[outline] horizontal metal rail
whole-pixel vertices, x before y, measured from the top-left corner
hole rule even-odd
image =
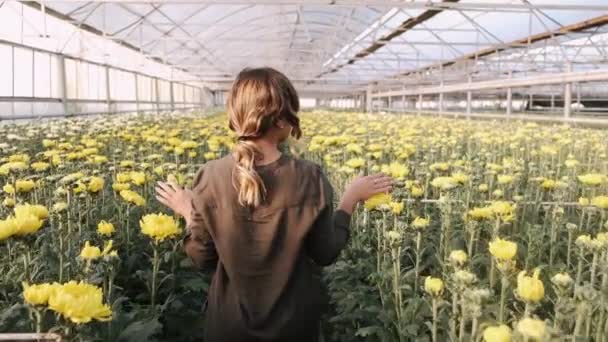
[[[61,342],[63,337],[55,333],[0,333],[0,341],[52,341]]]
[[[0,121],[10,121],[33,120],[48,119],[77,117],[86,116],[92,116],[99,115],[101,116],[134,113],[147,113],[160,111],[161,112],[165,112],[171,109],[164,108],[158,109],[142,109],[138,111],[136,110],[113,111],[111,112],[88,112],[70,113],[68,116],[62,113],[39,115],[28,115],[22,116],[18,115],[12,116],[0,116]],[[196,109],[202,109],[202,106],[198,105],[199,106],[183,107],[173,109],[176,111],[180,111]]]
[[[526,87],[543,85],[562,84],[580,82],[608,81],[608,70],[604,70],[571,72],[552,74],[545,74],[522,78],[502,79],[464,83],[452,84],[440,86],[420,88],[414,88],[391,91],[372,93],[370,97],[377,98],[396,96],[411,96],[437,94],[481,90],[503,89],[510,88]]]
[[[467,114],[464,112],[453,111],[455,112],[445,112],[423,111],[419,112],[415,110],[409,111],[404,111],[399,109],[385,108],[374,107],[374,112],[381,111],[396,113],[401,113],[405,115],[415,116],[419,115],[426,116],[440,116],[465,119],[466,118],[492,120],[497,119],[502,120],[547,122],[554,123],[563,123],[578,124],[592,126],[608,126],[608,114],[605,119],[600,118],[578,117],[573,117],[565,118],[564,116],[529,114],[510,114],[512,115],[493,113],[475,113]]]

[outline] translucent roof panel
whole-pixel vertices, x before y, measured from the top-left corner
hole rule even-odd
[[[126,46],[146,60],[160,61],[173,70],[216,89],[225,89],[243,67],[270,66],[283,71],[303,90],[320,93],[350,93],[363,90],[371,82],[391,87],[423,82],[428,83],[465,79],[470,75],[475,78],[490,78],[500,74],[563,71],[570,61],[574,70],[583,70],[606,64],[605,36],[608,8],[607,0],[462,0],[457,2],[433,0],[270,0],[256,1],[250,0],[102,1],[88,2],[63,0],[43,2],[54,16],[117,45]],[[113,54],[109,44],[94,42],[95,47],[108,50],[106,59],[111,59]],[[128,63],[120,58],[116,63]],[[69,47],[74,41],[64,42]]]

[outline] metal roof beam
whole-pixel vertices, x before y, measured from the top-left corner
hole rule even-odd
[[[378,40],[370,45],[366,48],[358,53],[347,61],[317,75],[317,78],[321,78],[326,75],[334,73],[347,65],[352,64],[372,54],[383,46],[388,42],[408,31],[410,29],[432,18],[443,11],[441,10],[434,9],[432,10],[428,10],[415,17],[409,18],[391,32],[383,36]],[[443,0],[441,4],[454,3],[458,2],[461,0]]]

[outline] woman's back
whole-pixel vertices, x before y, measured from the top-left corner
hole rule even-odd
[[[235,165],[232,155],[210,163],[196,177],[193,192],[194,213],[191,228],[194,236],[201,237],[187,240],[186,250],[198,267],[215,268],[209,299],[207,333],[212,340],[219,338],[224,341],[287,340],[309,341],[318,334],[318,319],[322,305],[316,263],[323,265],[331,263],[346,243],[348,236],[349,215],[335,215],[337,221],[333,222],[333,190],[316,164],[282,155],[277,161],[256,168],[266,187],[265,201],[254,209],[238,204],[238,194],[232,184],[230,175]],[[319,247],[319,239],[326,239],[329,231],[336,237],[321,242]],[[311,318],[309,322],[302,320],[307,317]]]
[[[315,164],[281,155],[278,146],[289,137],[299,138],[301,134],[298,115],[299,99],[295,88],[283,74],[270,68],[244,69],[237,77],[228,97],[227,106],[229,126],[238,136],[231,155],[208,163],[195,178],[192,193],[174,184],[159,183],[157,199],[187,220],[190,233],[185,240],[185,250],[199,268],[215,270],[208,296],[208,308],[205,332],[207,342],[300,341],[310,342],[317,340],[322,304],[317,267],[332,263],[348,240],[350,216],[356,205],[376,193],[390,191],[393,180],[381,174],[358,177],[345,189],[338,211],[333,212],[333,189],[319,167]]]

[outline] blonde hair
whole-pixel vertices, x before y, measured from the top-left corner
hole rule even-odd
[[[291,135],[297,138],[301,137],[301,132],[297,115],[299,108],[299,98],[297,92],[287,77],[278,71],[271,68],[258,68],[254,69],[245,69],[239,73],[228,95],[227,107],[230,129],[237,133],[238,141],[232,153],[236,162],[232,175],[233,185],[238,193],[238,201],[240,205],[245,206],[256,207],[261,204],[266,195],[266,188],[262,179],[255,169],[255,163],[261,156],[253,140],[264,136],[272,126],[276,125],[279,120],[287,122],[292,128]]]

